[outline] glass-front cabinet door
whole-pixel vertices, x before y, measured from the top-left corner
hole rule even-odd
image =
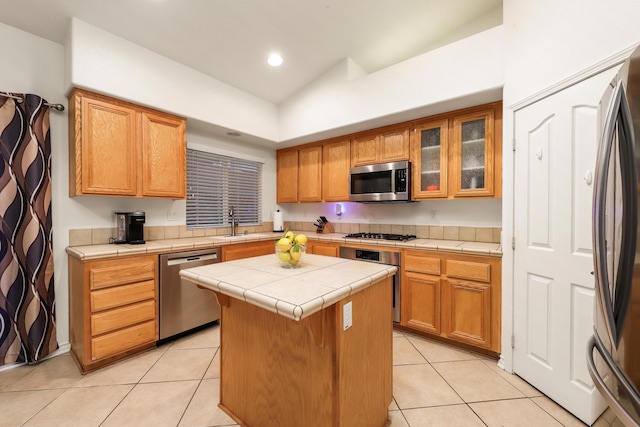
[[[448,120],[443,120],[418,123],[411,134],[411,152],[413,172],[413,199],[439,198],[447,196],[448,136],[449,131]]]
[[[452,145],[452,170],[451,174],[453,197],[467,196],[489,196],[493,195],[494,170],[494,137],[493,133],[494,125],[494,118],[493,111],[484,111],[482,112],[460,116],[453,118]]]

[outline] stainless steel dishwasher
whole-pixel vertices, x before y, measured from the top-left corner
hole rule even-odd
[[[159,339],[164,340],[219,320],[220,316],[220,308],[213,292],[199,288],[192,283],[183,282],[179,275],[179,270],[220,262],[221,258],[221,252],[219,248],[208,249],[159,255],[160,266],[159,283]]]

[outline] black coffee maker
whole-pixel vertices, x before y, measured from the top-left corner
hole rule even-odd
[[[135,212],[115,212],[116,220],[116,236],[113,243],[120,244],[126,243],[133,244],[145,244],[144,235],[145,212],[137,211]]]

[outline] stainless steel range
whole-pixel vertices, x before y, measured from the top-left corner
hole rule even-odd
[[[379,233],[363,233],[357,233],[349,234],[344,237],[349,238],[354,238],[372,240],[379,240],[402,241],[407,241],[415,239],[417,237],[414,235],[403,235],[399,234]]]
[[[397,266],[399,271],[393,276],[392,285],[393,317],[393,322],[400,323],[400,304],[401,300],[400,289],[400,252],[388,250],[380,249],[361,248],[340,246],[340,256],[341,258],[365,261]]]

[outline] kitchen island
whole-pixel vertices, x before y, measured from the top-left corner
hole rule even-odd
[[[256,427],[315,426],[383,426],[387,424],[387,411],[392,399],[392,280],[398,269],[392,266],[306,254],[299,269],[281,268],[275,254],[187,269],[180,272],[183,279],[215,292],[221,307],[220,407],[242,426]]]

